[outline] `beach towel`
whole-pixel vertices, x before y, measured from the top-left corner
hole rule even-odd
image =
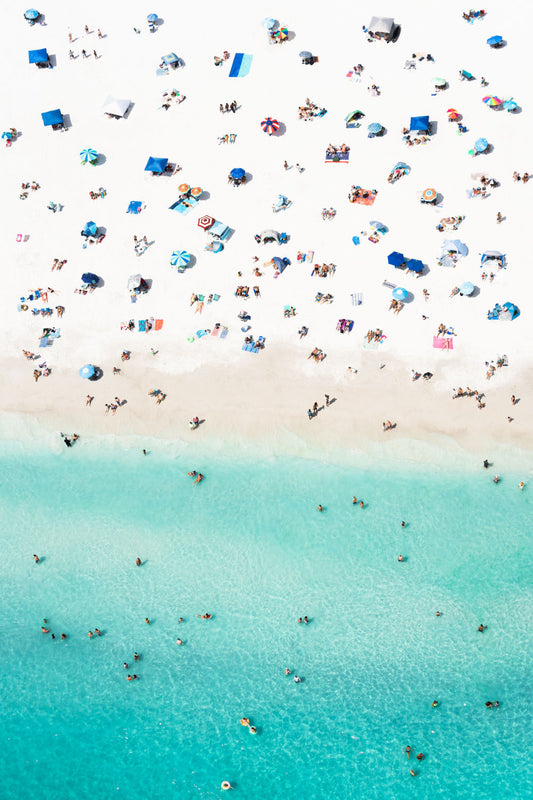
[[[363,349],[368,350],[374,350],[378,349],[379,343],[375,341],[371,341],[369,342],[365,339],[363,343]]]
[[[440,337],[434,336],[433,339],[433,348],[438,349],[444,349],[453,350],[453,338]]]
[[[338,163],[349,164],[349,152],[345,153],[340,153],[342,152],[338,151],[333,155],[331,155],[326,151],[325,162],[326,164],[331,163]]]
[[[139,332],[146,332],[146,320],[139,320],[138,323],[138,328]]]
[[[211,336],[218,336],[220,331],[220,325],[218,322],[213,329],[211,333]]]
[[[162,329],[164,320],[162,319],[156,319],[154,323],[154,330],[160,330]]]
[[[357,306],[357,305],[361,305],[363,302],[363,294],[361,293],[352,293],[351,297],[352,299],[352,305]]]
[[[51,346],[54,342],[46,336],[44,336],[40,339],[39,346],[41,348]]]
[[[221,332],[220,334],[220,338],[223,339],[225,339],[228,333],[229,329],[226,327],[224,327]]]
[[[242,53],[236,53],[233,60],[231,68],[229,73],[229,77],[244,77],[249,73],[253,57],[254,56]]]

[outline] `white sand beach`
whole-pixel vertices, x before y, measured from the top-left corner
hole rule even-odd
[[[28,25],[21,8],[6,10],[1,44],[10,75],[3,92],[2,131],[14,127],[20,133],[10,147],[1,146],[4,337],[2,355],[4,420],[25,414],[51,430],[76,430],[80,436],[130,434],[188,439],[266,442],[304,453],[306,441],[321,449],[362,449],[387,437],[391,453],[413,439],[436,445],[446,440],[478,456],[504,444],[528,451],[533,447],[530,349],[533,302],[529,229],[533,183],[515,182],[512,172],[533,172],[529,77],[524,66],[533,11],[519,0],[488,9],[485,18],[466,23],[461,13],[469,8],[453,0],[430,16],[426,4],[414,0],[352,7],[335,1],[326,12],[299,0],[280,8],[234,1],[231,6],[158,3],[156,32],[150,33],[145,16],[152,10],[136,0],[126,7],[94,2],[89,14],[60,0],[43,9],[44,24]],[[396,42],[369,41],[363,30],[373,14],[393,15],[402,30]],[[207,235],[196,222],[208,214],[233,229],[221,253],[206,252]],[[417,115],[429,115],[433,132],[426,143],[407,146],[401,131]],[[170,210],[183,183],[204,189],[198,205],[186,215]],[[438,266],[444,239],[460,240],[469,250],[454,267]],[[387,264],[392,250],[424,262],[421,278]],[[125,118],[109,119],[101,109],[108,95],[132,100]],[[154,177],[144,169],[150,155],[182,166],[175,175]],[[269,15],[289,29],[288,41],[273,45],[262,22]],[[378,190],[371,207],[347,202],[351,185]],[[487,320],[487,311],[510,301],[521,311],[513,321]],[[80,232],[89,219],[106,232],[103,241],[84,247]],[[287,233],[288,243],[257,245],[253,235],[270,228]],[[234,54],[253,55],[248,76],[228,77]],[[43,126],[41,112],[57,108],[65,115],[66,131]],[[350,147],[349,164],[324,162],[328,144]],[[46,47],[54,69],[39,69],[28,61],[28,50]],[[410,293],[399,315],[389,310],[391,290],[384,281]],[[435,349],[432,342],[440,324],[452,330],[453,350]],[[137,272],[151,287],[133,303],[126,283]],[[182,274],[169,264],[173,250],[187,250],[194,258]],[[505,269],[481,267],[481,255],[490,250],[505,254]],[[481,100],[488,95],[517,101],[517,112],[491,108]],[[173,51],[183,62],[167,75],[156,75],[162,56]],[[485,196],[468,197],[483,175],[500,183]],[[297,117],[307,98],[328,113],[308,120]],[[94,293],[76,293],[87,271],[102,278]],[[246,335],[265,337],[265,348],[256,353],[241,350]],[[386,179],[397,161],[408,164],[411,172],[392,185]],[[435,228],[442,218],[465,216],[457,230],[443,233]],[[306,411],[327,394],[336,401],[309,420]],[[386,338],[372,349],[364,349],[367,331],[380,328]],[[87,363],[103,371],[99,381],[83,380],[77,373]],[[280,131],[268,137],[259,124],[268,115],[280,120]],[[52,346],[39,348],[43,327],[61,329]],[[234,188],[227,180],[234,167],[246,169],[247,183]],[[314,264],[335,264],[335,274],[324,278],[310,275]],[[93,147],[99,155],[97,166],[80,164],[80,151]],[[164,320],[161,330],[138,332],[138,319]],[[346,128],[345,116],[358,108],[365,114],[359,128]],[[32,315],[32,308],[65,307],[63,317]],[[162,109],[163,92],[174,89],[186,98]],[[451,399],[458,386],[480,392],[483,409],[473,396]],[[376,244],[368,240],[374,219],[388,228]],[[486,137],[490,151],[473,157],[469,152],[478,138]],[[426,186],[437,190],[437,207],[419,202]],[[272,206],[278,193],[293,201],[289,209],[273,213]],[[446,113],[457,108],[468,131],[461,134]],[[291,264],[277,277],[269,260],[286,256]],[[449,294],[468,280],[476,287],[471,297]],[[385,127],[385,135],[369,139],[366,126],[375,121]],[[142,255],[135,254],[133,235],[151,243]],[[34,181],[41,187],[20,200],[22,183]],[[336,328],[339,319],[353,320],[353,330],[342,335]],[[492,50],[485,41],[499,33],[506,46]],[[487,368],[505,355],[505,363],[488,381]],[[45,301],[26,299],[37,290],[51,287]],[[103,414],[115,397],[126,402],[113,414]],[[44,362],[51,373],[34,381],[33,371]],[[220,113],[219,104],[238,102],[237,113]],[[144,204],[140,214],[126,214],[130,200]],[[303,49],[319,58],[312,66],[301,63]],[[327,356],[318,364],[308,357],[315,346]],[[148,393],[155,388],[167,395],[159,406]],[[318,292],[333,295],[331,304],[314,302]],[[430,380],[412,380],[412,371],[433,373]],[[189,420],[196,415],[206,421],[190,433]],[[364,67],[359,80],[346,75],[359,63]],[[205,296],[203,310],[190,302],[193,294]],[[231,57],[216,67],[213,60],[227,49]],[[249,298],[234,296],[238,286],[249,286]],[[436,77],[447,80],[447,89],[435,91]],[[67,260],[61,271],[51,270],[54,259]],[[322,219],[324,207],[337,210],[333,219]],[[211,335],[217,325],[228,330],[225,337]],[[236,134],[234,143],[219,143],[225,134]],[[37,354],[35,362],[24,359],[23,349]],[[314,253],[312,260],[298,261],[298,253]],[[284,317],[285,305],[297,310],[294,317]],[[136,331],[120,328],[134,318]],[[242,310],[251,316],[243,333]],[[63,207],[55,213],[47,208],[50,201]],[[105,198],[89,198],[103,186]],[[397,427],[383,433],[386,419]],[[459,80],[462,68],[474,79]],[[404,69],[415,52],[414,68]]]

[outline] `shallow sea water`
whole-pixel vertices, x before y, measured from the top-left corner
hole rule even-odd
[[[505,475],[497,487],[488,472],[461,475],[427,469],[357,469],[301,460],[169,456],[83,447],[52,453],[32,453],[24,446],[6,442],[0,461],[2,471],[0,532],[2,553],[0,755],[3,800],[14,798],[217,798],[223,779],[233,783],[231,797],[309,800],[440,798],[516,798],[533,796],[530,719],[533,592],[531,585],[531,487],[518,491],[519,475]],[[402,753],[407,743],[427,757],[421,764]],[[194,468],[207,475],[202,485],[193,486],[187,472]],[[260,730],[256,737],[238,723],[246,715]],[[39,630],[44,617],[58,637],[54,642]],[[305,679],[299,686],[283,673],[287,666]],[[127,683],[124,660],[141,680]],[[365,509],[351,506],[353,494],[365,501]],[[89,640],[86,633],[97,626],[104,635]],[[484,701],[496,699],[501,707],[488,711]],[[208,622],[194,616],[207,611],[214,615]],[[295,621],[306,613],[312,622],[306,626]]]

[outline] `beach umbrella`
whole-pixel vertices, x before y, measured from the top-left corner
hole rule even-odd
[[[9,131],[4,131],[1,136],[2,139],[10,140],[13,138],[13,134]]]
[[[302,51],[299,53],[299,57],[303,59],[313,58],[312,57],[312,53],[308,51]]]
[[[81,164],[89,163],[94,164],[98,157],[97,151],[91,148],[86,148],[80,152]]]
[[[451,108],[446,111],[450,120],[456,120],[459,116],[459,111],[458,113],[456,109]]]
[[[459,293],[462,295],[468,296],[472,294],[475,288],[473,284],[472,283],[467,281],[462,284],[459,288]]]
[[[149,171],[155,173],[163,173],[168,163],[168,158],[149,157],[149,158],[145,167],[145,171]]]
[[[158,15],[155,13],[151,13],[147,15],[147,21],[151,23],[153,23],[157,22],[158,18]]]
[[[79,371],[79,376],[87,380],[93,377],[95,373],[95,369],[93,365],[89,364],[85,364]]]
[[[270,117],[266,117],[260,124],[264,132],[271,134],[279,129],[279,123],[277,120]]]
[[[369,224],[371,228],[382,233],[386,233],[387,231],[387,227],[382,223],[378,221],[370,221]]]
[[[46,48],[41,49],[33,50],[28,51],[28,59],[30,64],[40,64],[47,63],[49,57]]]
[[[518,106],[516,102],[511,98],[510,99],[504,100],[503,103],[503,107],[505,110],[510,112],[515,110]]]
[[[233,168],[230,172],[230,177],[235,180],[239,180],[245,177],[245,170],[241,168]]]
[[[176,54],[172,52],[172,53],[165,55],[161,57],[161,62],[166,65],[171,65],[179,62],[179,58]]]
[[[361,110],[357,110],[350,112],[345,118],[345,122],[350,122],[353,120],[357,120],[360,118],[365,116],[365,115]]]
[[[124,117],[124,116],[131,104],[131,100],[127,99],[121,99],[108,96],[105,101],[102,107],[103,112],[112,116],[119,117]]]
[[[446,79],[439,78],[435,78],[434,81],[434,85],[437,87],[442,87],[446,85],[447,83]]]
[[[453,240],[445,239],[442,246],[443,248],[443,252],[455,252],[462,256],[466,256],[468,253],[468,247],[463,243],[459,240]]]
[[[396,300],[403,301],[407,298],[409,293],[408,292],[405,288],[401,287],[396,287],[392,292],[392,297]]]
[[[418,116],[414,117],[411,117],[410,124],[410,131],[415,132],[426,132],[429,128],[429,116]]]
[[[490,47],[494,47],[495,45],[499,44],[503,41],[503,37],[499,35],[494,35],[487,39],[487,43]]]
[[[173,252],[170,258],[170,265],[178,267],[184,267],[188,265],[191,259],[191,255],[186,251],[182,250],[178,250]]]
[[[55,109],[50,111],[41,113],[42,118],[44,126],[49,126],[58,125],[63,123],[63,117],[60,109]]]
[[[129,291],[133,290],[139,287],[141,283],[142,279],[141,274],[132,275],[128,278],[127,287]]]
[[[437,191],[433,188],[426,188],[422,193],[422,199],[426,202],[433,202],[437,197]]]
[[[190,191],[190,187],[189,184],[185,183],[183,183],[178,186],[178,191],[183,194],[184,193],[186,193]]]
[[[483,98],[483,103],[487,104],[490,107],[498,107],[503,102],[498,97],[494,96],[487,96]]]
[[[190,191],[191,196],[194,197],[199,197],[201,196],[203,191],[201,187],[193,187]]]
[[[27,9],[24,14],[24,18],[27,20],[35,20],[40,16],[40,12],[38,10],[34,9]]]
[[[215,220],[214,218],[208,215],[204,215],[198,219],[198,226],[205,230],[208,230],[214,224]]]
[[[387,258],[388,264],[398,268],[402,264],[404,264],[406,260],[405,256],[401,253],[397,251],[393,251],[393,252],[389,254]]]
[[[488,145],[488,141],[484,138],[480,138],[475,142],[474,147],[477,152],[483,152],[487,149]]]
[[[419,273],[423,271],[424,267],[423,263],[419,260],[413,259],[408,260],[406,265],[408,270],[414,272]]]
[[[375,134],[380,132],[382,129],[382,125],[379,123],[375,122],[368,124],[368,129],[369,133]]]
[[[93,273],[85,273],[83,274],[82,275],[81,280],[86,284],[93,286],[97,285],[99,281],[99,277]]]
[[[86,223],[84,227],[83,234],[89,236],[94,236],[97,232],[98,226],[92,221],[90,221]]]
[[[263,20],[262,25],[266,29],[270,30],[276,27],[276,20],[268,17]]]

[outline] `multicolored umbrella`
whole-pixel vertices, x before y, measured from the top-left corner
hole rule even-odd
[[[190,191],[190,187],[188,184],[184,183],[183,183],[178,186],[178,191],[181,193],[186,193]]]
[[[483,138],[479,138],[474,144],[475,151],[480,153],[485,151],[488,147],[488,143],[487,139]]]
[[[490,107],[496,107],[502,104],[502,100],[495,96],[487,96],[483,98],[483,103],[487,104]]]
[[[193,187],[190,191],[191,196],[194,197],[199,197],[201,196],[203,191],[201,187]]]
[[[170,260],[170,264],[179,268],[184,267],[189,264],[191,259],[191,255],[187,251],[181,250],[177,250],[172,253]]]
[[[198,219],[198,226],[205,230],[208,230],[214,224],[215,220],[214,218],[208,215],[204,215]]]
[[[97,151],[91,148],[86,148],[80,152],[81,163],[84,164],[89,163],[94,164],[98,157]]]
[[[79,371],[79,376],[85,379],[88,379],[94,376],[95,370],[94,366],[90,364],[85,364]]]
[[[436,199],[437,195],[437,191],[433,188],[426,188],[422,193],[422,199],[426,202],[432,202]]]
[[[401,287],[396,287],[392,292],[392,297],[396,300],[403,301],[407,298],[409,293],[408,292],[405,288]]]
[[[264,132],[266,132],[270,135],[278,130],[280,126],[280,124],[277,120],[270,117],[266,117],[260,124]]]
[[[454,120],[458,119],[459,115],[459,111],[458,113],[456,109],[451,108],[446,111],[450,120]]]

